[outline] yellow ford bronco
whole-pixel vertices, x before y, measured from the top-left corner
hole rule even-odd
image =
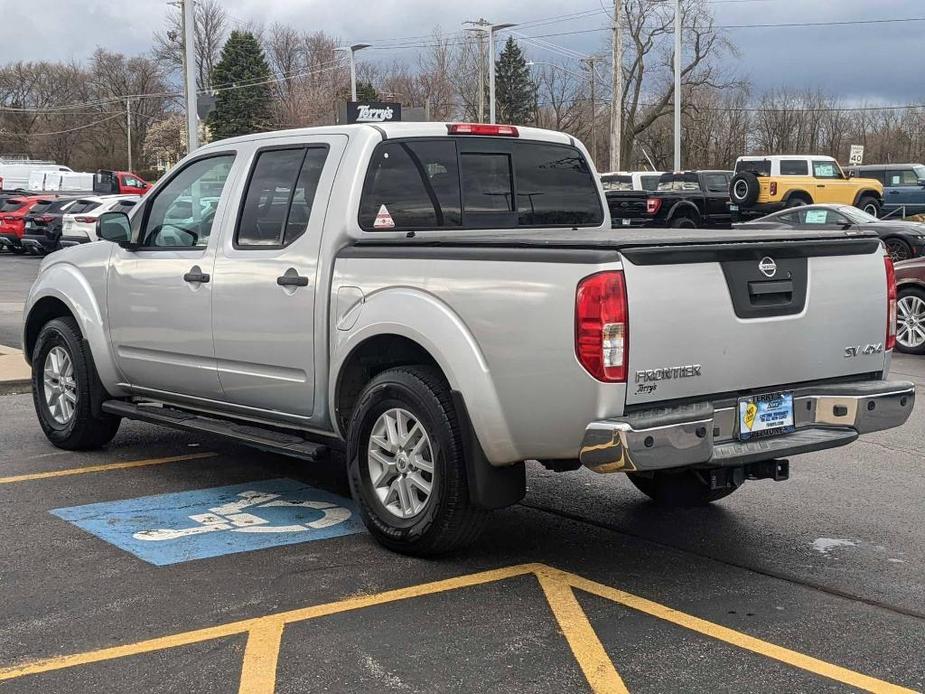
[[[883,200],[883,185],[875,179],[857,178],[845,174],[834,158],[823,156],[770,156],[766,157],[741,157],[736,161],[735,174],[730,183],[730,210],[734,220],[761,216],[789,207],[825,203],[853,205],[875,216],[879,216]]]

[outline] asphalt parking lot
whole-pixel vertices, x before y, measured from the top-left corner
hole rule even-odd
[[[334,462],[311,465],[210,439],[128,422],[106,450],[78,455],[56,450],[40,434],[29,395],[0,396],[0,501],[6,517],[1,527],[0,689],[13,692],[134,691],[228,692],[483,691],[717,692],[909,691],[925,689],[925,497],[922,402],[905,428],[868,436],[847,448],[795,458],[788,483],[754,482],[710,508],[664,512],[646,501],[623,477],[580,472],[558,474],[531,466],[528,497],[519,505],[497,513],[481,541],[463,554],[428,562],[394,555],[378,547],[356,522],[341,466]],[[893,376],[923,382],[925,360],[896,357]],[[36,260],[4,257],[1,302],[15,303],[7,267],[37,268]]]

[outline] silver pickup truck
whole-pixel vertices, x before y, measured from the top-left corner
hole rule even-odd
[[[128,215],[108,212],[98,222],[99,242],[58,252],[44,261],[25,308],[24,346],[33,367],[35,408],[46,436],[61,449],[90,449],[110,442],[123,417],[225,436],[263,449],[312,460],[328,454],[344,458],[354,498],[372,535],[390,549],[422,555],[448,551],[475,539],[490,510],[516,503],[525,493],[525,461],[536,460],[552,469],[626,473],[641,491],[663,505],[699,505],[727,496],[749,479],[786,479],[792,455],[848,444],[864,433],[900,426],[914,409],[914,386],[886,380],[895,336],[895,296],[891,264],[876,236],[866,233],[758,231],[742,239],[737,231],[611,230],[603,193],[583,146],[567,135],[534,129],[470,124],[394,123],[266,133],[209,144],[182,161]]]

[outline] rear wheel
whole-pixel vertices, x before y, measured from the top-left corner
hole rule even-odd
[[[97,448],[107,443],[116,435],[121,418],[93,411],[93,389],[103,392],[88,349],[84,343],[78,326],[72,317],[51,320],[40,331],[32,357],[32,385],[34,404],[40,424],[47,438],[57,447],[68,450],[83,450]]]
[[[812,203],[806,199],[802,197],[794,197],[789,199],[786,203],[786,208],[794,208],[804,206]]]
[[[352,494],[368,529],[377,541],[393,551],[420,556],[438,555],[463,547],[477,539],[487,520],[488,512],[474,507],[469,500],[466,464],[460,431],[448,384],[439,372],[430,367],[408,366],[388,370],[378,375],[365,387],[352,414],[348,438],[348,475]]]
[[[897,328],[896,343],[897,349],[901,352],[920,355],[925,354],[925,291],[915,288],[902,288],[899,293],[897,304]]]
[[[681,216],[671,220],[670,225],[671,228],[684,228],[693,229],[698,227],[698,226],[695,220],[689,217]]]
[[[727,488],[719,490],[710,490],[708,477],[703,471],[686,469],[677,471],[670,470],[653,472],[650,476],[631,472],[628,476],[632,484],[641,492],[660,505],[671,507],[691,507],[705,505],[723,498],[733,493],[736,488]]]

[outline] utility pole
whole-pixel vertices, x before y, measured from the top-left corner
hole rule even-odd
[[[680,171],[682,166],[681,157],[681,76],[682,49],[681,4],[680,0],[675,0],[674,43],[674,88],[675,92],[674,115],[674,171]]]
[[[199,148],[198,135],[197,90],[195,71],[195,0],[180,0],[182,5],[183,50],[184,82],[187,122],[188,154]]]
[[[610,148],[609,171],[619,171],[623,169],[622,156],[623,122],[623,103],[624,81],[623,77],[622,0],[614,0],[614,19],[612,29],[612,94],[610,114]]]
[[[590,78],[591,119],[591,158],[596,168],[597,166],[597,154],[598,156],[596,118],[597,114],[596,85],[596,76],[595,65],[600,59],[596,57],[590,57],[580,61],[588,66]]]
[[[132,124],[130,106],[130,98],[126,98],[127,137],[127,170],[131,172],[133,169],[132,142]]]

